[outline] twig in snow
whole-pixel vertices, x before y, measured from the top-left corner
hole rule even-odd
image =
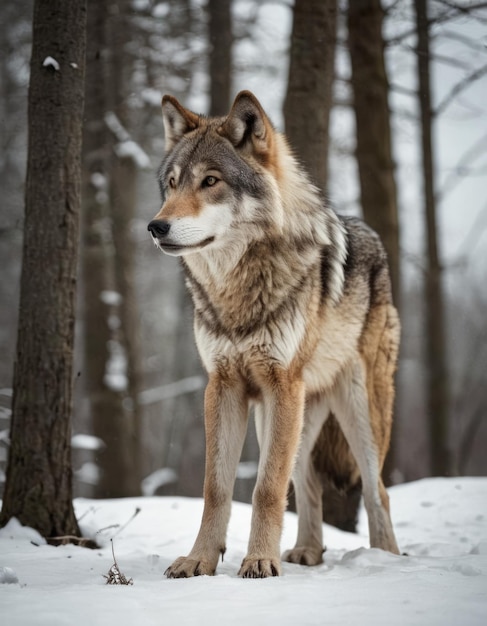
[[[128,579],[120,572],[115,556],[114,552],[113,539],[111,539],[112,547],[112,552],[114,563],[109,570],[108,575],[103,575],[106,579],[106,584],[115,585],[133,585],[133,578]]]

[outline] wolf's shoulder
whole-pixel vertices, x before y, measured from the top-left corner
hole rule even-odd
[[[347,242],[346,270],[351,271],[373,267],[377,268],[388,264],[385,250],[379,235],[361,219],[356,217],[337,215],[345,230]]]

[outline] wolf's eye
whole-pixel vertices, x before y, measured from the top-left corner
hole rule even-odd
[[[202,187],[209,187],[213,186],[217,183],[218,179],[215,176],[209,175],[203,181]]]
[[[174,177],[170,177],[168,183],[169,181],[169,187],[172,189],[174,189],[176,185],[175,179]]]

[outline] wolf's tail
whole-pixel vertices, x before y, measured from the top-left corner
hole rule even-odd
[[[319,435],[313,451],[313,459],[314,467],[322,485],[323,495],[323,520],[327,523],[346,531],[355,532],[358,519],[358,511],[362,490],[359,470],[348,444],[334,415],[330,414]]]

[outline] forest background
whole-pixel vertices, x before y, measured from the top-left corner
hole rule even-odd
[[[162,255],[152,246],[145,226],[161,206],[155,174],[165,146],[159,105],[163,93],[170,93],[199,113],[225,113],[239,89],[250,89],[258,96],[277,128],[293,135],[292,121],[307,115],[306,102],[319,120],[322,111],[329,112],[328,155],[324,176],[328,196],[340,214],[364,214],[366,193],[359,131],[373,115],[361,99],[354,65],[367,57],[354,22],[364,8],[370,10],[383,39],[375,38],[385,57],[388,120],[391,131],[393,174],[397,212],[396,292],[403,328],[392,452],[386,470],[389,484],[409,481],[428,475],[485,475],[487,471],[487,336],[486,317],[487,201],[486,196],[487,150],[487,66],[487,3],[440,0],[336,3],[325,1],[328,19],[322,36],[310,33],[310,43],[335,71],[327,73],[333,96],[327,102],[315,84],[300,86],[309,97],[293,103],[292,60],[297,60],[296,37],[298,7],[309,14],[316,3],[297,0],[295,8],[288,1],[102,0],[88,3],[87,56],[83,134],[82,226],[77,299],[73,432],[74,495],[102,497],[162,494],[201,495],[204,463],[203,394],[205,379],[193,342],[191,306],[177,260]],[[0,113],[2,127],[0,163],[0,267],[0,496],[8,454],[22,252],[27,140],[27,106],[33,1],[4,1],[0,9]],[[254,435],[250,430],[239,470],[234,498],[249,502],[259,456]],[[425,89],[420,89],[421,62],[427,58],[432,100],[424,102]],[[422,48],[418,5],[427,8],[426,49]],[[429,173],[425,156],[425,127],[428,123],[432,141]],[[387,210],[378,205],[370,223]],[[306,157],[297,137],[295,146],[305,162]],[[55,71],[55,54],[48,71]]]

